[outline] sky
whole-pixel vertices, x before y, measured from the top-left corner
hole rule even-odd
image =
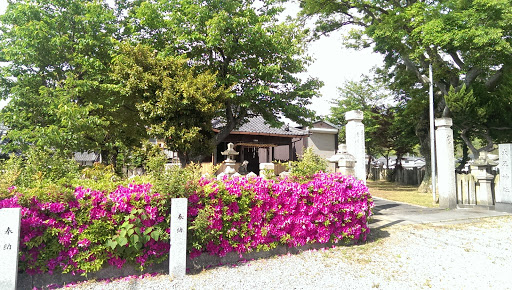
[[[369,49],[358,51],[351,49],[342,48],[341,43],[343,32],[337,32],[325,37],[324,37],[310,44],[309,54],[313,57],[314,61],[308,69],[306,75],[318,78],[325,83],[320,91],[321,97],[313,99],[312,104],[310,108],[316,111],[318,115],[324,116],[330,113],[331,102],[338,97],[337,87],[341,87],[344,82],[349,80],[354,81],[359,80],[362,74],[370,74],[371,68],[382,64],[382,57],[378,54],[374,53]],[[0,0],[0,15],[4,12],[7,5],[7,0]],[[293,13],[299,9],[296,8],[290,8],[288,13]],[[5,101],[0,101],[0,108],[5,105]]]

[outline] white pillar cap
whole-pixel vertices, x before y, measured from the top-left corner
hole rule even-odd
[[[451,127],[453,123],[451,118],[436,118],[435,121],[435,126],[438,127]]]
[[[363,119],[363,112],[359,110],[353,110],[345,113],[345,117],[346,121],[362,121]]]

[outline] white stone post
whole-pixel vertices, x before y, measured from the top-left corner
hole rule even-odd
[[[169,265],[169,275],[175,278],[180,278],[186,275],[186,261],[187,239],[187,207],[188,205],[187,198],[172,198],[171,203],[170,242]]]
[[[18,262],[19,250],[20,224],[21,222],[21,208],[5,208],[0,210],[0,289],[17,289]]]
[[[439,208],[457,208],[456,183],[454,150],[453,142],[452,119],[450,118],[435,118],[436,133],[436,141],[437,153],[436,158],[438,170]]]
[[[345,118],[347,122],[346,129],[346,138],[347,152],[353,156],[354,156],[356,161],[354,170],[356,178],[362,181],[366,184],[366,174],[365,141],[364,126],[362,122],[363,118],[363,112],[358,110],[354,110],[345,113]]]
[[[499,184],[498,189],[495,194],[495,202],[496,200],[495,210],[512,212],[512,144],[499,144]]]

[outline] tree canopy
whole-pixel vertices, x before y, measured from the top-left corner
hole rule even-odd
[[[375,51],[385,55],[385,67],[380,71],[389,81],[395,83],[395,93],[404,99],[427,98],[428,70],[429,63],[433,66],[436,95],[436,111],[439,117],[447,103],[454,116],[454,126],[476,155],[478,151],[491,149],[496,141],[511,141],[512,116],[504,112],[512,110],[509,91],[510,81],[507,75],[511,68],[512,2],[507,0],[387,1],[366,1],[352,0],[346,1],[302,0],[303,15],[317,17],[317,33],[326,33],[348,25],[356,28],[352,30],[346,45],[353,47],[366,47],[372,45]],[[476,137],[487,142],[481,148],[476,148],[473,144]],[[426,102],[412,102],[411,104],[422,105],[426,111]],[[460,122],[469,119],[478,119],[478,122]],[[463,104],[473,106],[462,111]],[[418,117],[429,116],[419,112]]]
[[[145,136],[145,131],[132,103],[128,100],[121,100],[108,88],[110,65],[116,41],[113,36],[118,29],[114,13],[107,5],[97,1],[50,1],[11,1],[0,19],[2,32],[0,36],[1,58],[9,64],[4,68],[2,78],[7,85],[3,87],[3,98],[10,98],[10,103],[2,110],[1,119],[9,128],[8,138],[12,141],[9,145],[24,148],[29,145],[37,145],[60,150],[79,151],[96,150],[107,152],[122,144],[132,145],[140,142],[141,136]]]
[[[328,118],[331,122],[340,125],[346,125],[345,113],[352,110],[360,110],[364,113],[363,123],[365,126],[365,142],[367,154],[371,156],[376,156],[383,155],[388,157],[391,152],[395,153],[399,160],[405,153],[412,153],[414,146],[418,143],[415,135],[413,122],[414,118],[408,118],[404,113],[404,107],[399,103],[393,103],[391,97],[386,89],[385,85],[378,80],[363,75],[361,81],[346,81],[339,89],[339,98],[333,102],[334,106],[331,107],[331,113]],[[345,136],[340,136],[341,141],[345,140]]]
[[[84,151],[101,150],[107,162],[114,161],[120,149],[140,145],[141,141],[148,138],[148,132],[166,140],[170,148],[180,151],[190,159],[219,143],[235,128],[240,125],[251,115],[262,115],[270,124],[279,124],[278,116],[283,115],[300,123],[307,123],[315,115],[307,107],[313,97],[318,95],[319,81],[312,78],[303,81],[299,76],[310,62],[306,52],[307,31],[295,21],[279,22],[278,17],[283,10],[279,1],[184,0],[176,1],[144,1],[118,0],[112,3],[106,1],[12,0],[4,15],[0,16],[0,58],[9,64],[1,70],[2,98],[10,98],[9,104],[2,110],[1,119],[9,129],[10,146],[38,145],[70,151]],[[226,126],[217,134],[209,133],[211,118],[221,118]]]
[[[219,116],[227,90],[222,87],[218,88],[215,75],[208,73],[197,74],[187,65],[185,60],[170,56],[163,56],[145,45],[132,46],[128,44],[122,44],[119,53],[113,61],[113,79],[117,81],[118,90],[124,98],[136,100],[136,106],[139,111],[141,119],[147,122],[149,134],[163,138],[169,150],[178,151],[182,164],[188,163],[191,157],[199,156],[210,153],[212,149],[210,139],[214,136],[211,120]]]
[[[232,0],[209,0],[205,1],[193,0],[143,2],[139,4],[132,4],[128,14],[134,16],[129,20],[134,39],[143,38],[143,42],[170,55],[181,55],[189,59],[195,67],[202,71],[209,71],[216,74],[218,84],[231,89],[224,103],[222,116],[225,126],[215,138],[215,144],[223,140],[232,130],[240,125],[251,115],[262,115],[270,124],[277,125],[281,114],[295,121],[303,124],[309,121],[314,115],[307,107],[312,97],[316,96],[321,83],[312,77],[303,82],[298,74],[305,71],[310,59],[306,54],[306,44],[307,30],[303,29],[298,22],[293,21],[279,22],[278,17],[283,10],[278,1]]]

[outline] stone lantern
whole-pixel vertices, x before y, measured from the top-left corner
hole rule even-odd
[[[355,157],[347,152],[347,148],[346,144],[340,144],[337,153],[328,159],[329,162],[334,163],[335,163],[335,167],[337,167],[336,172],[340,172],[344,175],[348,175],[355,176],[355,167],[356,161]]]
[[[498,164],[487,158],[487,152],[483,151],[479,153],[479,158],[471,164],[471,172],[477,180],[478,187],[476,191],[476,204],[486,207],[492,208],[494,205],[494,200],[492,192],[492,183],[494,179],[493,175],[489,173],[492,167]]]
[[[235,156],[239,155],[239,152],[238,152],[234,150],[234,146],[233,142],[228,144],[228,149],[220,153],[223,155],[228,157],[227,158],[224,162],[226,165],[226,167],[223,173],[228,176],[232,176],[236,173],[235,166],[235,159],[234,161]]]

